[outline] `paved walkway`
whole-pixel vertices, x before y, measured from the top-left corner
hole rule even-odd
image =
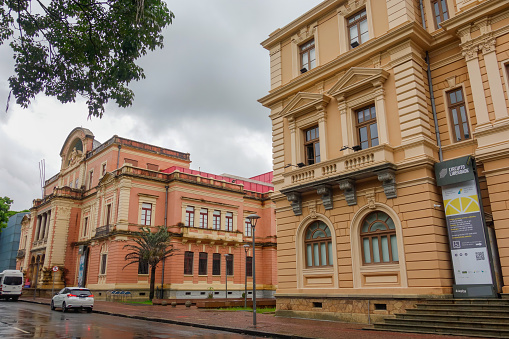
[[[257,323],[256,327],[252,325],[253,317],[252,312],[240,311],[224,311],[199,309],[193,306],[189,308],[180,305],[176,307],[166,306],[157,306],[138,304],[125,304],[117,302],[96,301],[94,307],[94,312],[116,316],[167,323],[191,326],[251,335],[278,338],[312,338],[335,339],[351,338],[402,339],[422,339],[426,338],[433,339],[458,339],[458,336],[429,335],[392,332],[371,331],[367,325],[303,319],[276,317],[272,314],[257,314]],[[20,301],[36,303],[49,305],[51,299],[24,297]]]

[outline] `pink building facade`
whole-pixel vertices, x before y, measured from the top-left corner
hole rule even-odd
[[[102,144],[96,141],[91,131],[76,127],[68,136],[60,152],[62,161],[60,172],[45,182],[44,199],[34,199],[30,221],[23,225],[19,253],[25,254],[17,260],[18,268],[24,271],[32,287],[36,285],[43,290],[51,289],[54,274],[56,287],[81,285],[93,289],[97,298],[106,297],[107,291],[117,290],[130,291],[134,297],[148,297],[149,281],[149,268],[145,264],[125,266],[125,245],[129,243],[133,233],[143,226],[153,227],[165,225],[173,234],[172,244],[177,251],[164,264],[164,278],[160,264],[156,272],[156,285],[163,290],[166,298],[188,298],[225,297],[226,275],[228,270],[228,297],[240,297],[244,291],[246,274],[248,290],[252,288],[252,248],[243,245],[252,244],[253,231],[246,216],[255,213],[261,217],[255,228],[257,297],[271,297],[276,289],[276,230],[274,206],[268,195],[273,191],[271,172],[250,179],[227,175],[215,175],[190,169],[190,154],[184,153],[115,136]],[[59,269],[55,274],[52,270],[56,265]]]

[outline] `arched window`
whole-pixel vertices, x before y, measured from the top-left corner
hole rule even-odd
[[[332,266],[333,264],[332,246],[331,239],[331,234],[330,230],[324,222],[320,221],[316,221],[309,225],[305,233],[306,262],[306,266],[309,267]]]
[[[360,234],[361,238],[363,256],[363,263],[366,264],[393,263],[399,262],[395,224],[392,219],[385,212],[377,211],[367,215],[363,220]]]

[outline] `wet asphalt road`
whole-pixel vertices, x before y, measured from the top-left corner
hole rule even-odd
[[[185,326],[167,324],[131,319],[93,313],[89,314],[83,311],[63,313],[59,311],[50,311],[50,306],[0,300],[0,339],[23,338],[91,338],[121,339],[156,338],[194,338],[217,339],[256,338],[257,337]]]

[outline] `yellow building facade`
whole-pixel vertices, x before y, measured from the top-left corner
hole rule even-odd
[[[394,314],[428,298],[447,298],[453,295],[454,275],[441,187],[437,186],[434,169],[436,163],[468,156],[475,159],[489,245],[492,255],[492,270],[495,293],[499,296],[509,293],[509,124],[507,89],[509,85],[509,2],[504,0],[327,0],[269,36],[261,45],[269,51],[271,90],[259,102],[269,109],[272,122],[273,160],[278,248],[278,267],[277,312],[281,315],[327,318],[362,322]]]

